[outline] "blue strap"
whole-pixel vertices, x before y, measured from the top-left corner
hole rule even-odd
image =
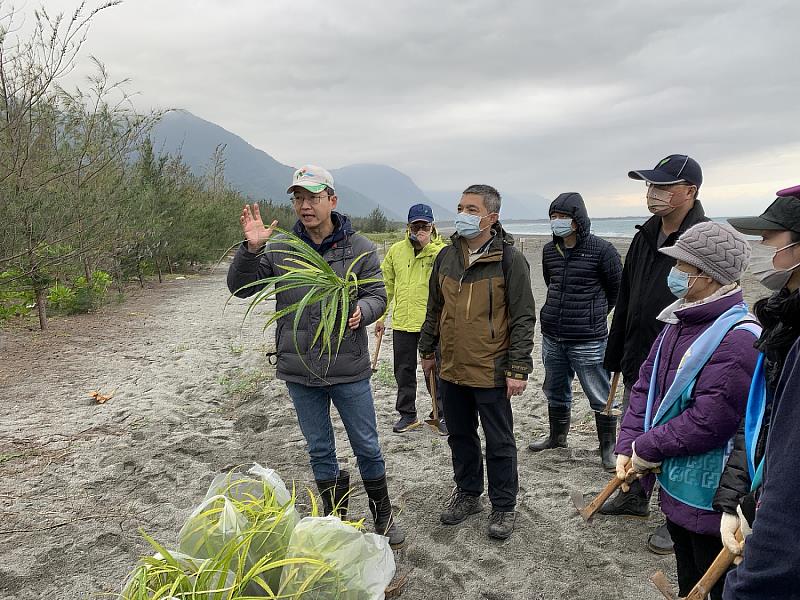
[[[654,415],[653,410],[658,393],[658,370],[662,343],[668,332],[666,328],[655,357],[650,380],[644,426],[645,432],[654,426],[668,421],[682,412],[677,404],[694,382],[700,372],[729,331],[748,314],[745,303],[738,303],[717,318],[712,325],[696,338],[682,358],[672,383],[667,391]],[[667,324],[667,328],[675,326]]]
[[[751,491],[757,488],[762,483],[764,458],[756,466],[755,459],[758,440],[761,430],[766,409],[766,380],[764,370],[764,356],[762,352],[758,358],[755,371],[750,390],[745,418],[745,442],[748,471],[751,481]]]

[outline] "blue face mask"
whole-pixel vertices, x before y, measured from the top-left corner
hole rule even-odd
[[[562,238],[566,237],[573,233],[572,223],[572,219],[562,218],[555,218],[551,220],[551,227],[554,235]]]
[[[419,241],[416,235],[416,234],[409,232],[409,240],[412,242],[417,242]]]
[[[671,292],[678,298],[684,298],[688,293],[690,285],[689,282],[689,274],[680,270],[675,267],[673,267],[670,272],[667,279],[667,284]]]
[[[704,274],[692,276],[685,272],[673,267],[670,272],[667,279],[667,284],[671,292],[678,298],[685,298],[693,284],[689,281],[701,278],[712,279]]]
[[[478,236],[482,231],[480,224],[482,217],[461,212],[462,213],[457,213],[454,222],[455,228],[458,234],[468,239],[472,239]]]

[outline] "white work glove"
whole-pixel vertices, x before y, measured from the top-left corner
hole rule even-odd
[[[742,536],[745,540],[752,532],[751,527],[747,520],[744,516],[740,505],[737,505],[737,513],[739,520],[739,524],[742,532]]]
[[[659,468],[662,462],[651,462],[644,459],[637,455],[635,448],[635,441],[632,445],[632,449],[631,466],[637,474],[644,474]]]
[[[616,458],[616,464],[615,469],[617,478],[623,481],[622,485],[621,485],[623,492],[628,492],[630,488],[629,484],[625,481],[629,470],[631,469],[631,457],[623,454],[618,454]]]
[[[734,537],[740,526],[740,521],[746,522],[747,521],[734,514],[723,512],[720,525],[720,533],[723,545],[730,552],[735,555],[739,555],[742,549],[740,542]]]

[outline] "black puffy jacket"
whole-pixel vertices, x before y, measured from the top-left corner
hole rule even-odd
[[[549,214],[560,213],[571,215],[577,227],[576,246],[567,249],[562,238],[556,236],[543,247],[542,263],[544,279],[547,286],[547,298],[540,314],[542,334],[560,341],[585,341],[603,339],[608,335],[607,316],[616,303],[621,281],[622,266],[619,253],[611,243],[590,233],[591,223],[582,197],[577,193],[566,193],[558,196],[550,205]]]
[[[676,260],[659,252],[658,239],[662,223],[661,217],[653,216],[637,229],[624,263],[620,293],[612,321],[604,362],[605,368],[612,372],[622,372],[625,385],[632,386],[638,378],[640,368],[647,356],[651,347],[665,324],[656,318],[662,310],[676,299],[667,286],[667,277]],[[700,201],[695,201],[692,209],[688,212],[678,230],[667,237],[662,247],[672,246],[681,234],[697,223],[708,221]]]
[[[765,370],[768,402],[756,446],[754,459],[758,465],[765,453],[771,419],[772,401],[789,351],[800,335],[800,292],[784,288],[771,296],[758,301],[755,305],[754,312],[764,328],[762,335],[755,345],[765,356]],[[753,513],[748,514],[748,508],[753,508],[759,497],[760,487],[752,492],[745,445],[744,423],[743,421],[734,441],[734,447],[729,457],[713,502],[713,507],[719,511],[735,514],[737,505],[742,504],[744,516],[752,523]],[[752,497],[748,500],[744,500],[748,496]]]

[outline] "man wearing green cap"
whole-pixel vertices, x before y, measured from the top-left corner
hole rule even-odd
[[[380,446],[373,400],[369,380],[371,373],[366,326],[379,318],[386,308],[386,294],[382,281],[359,285],[356,307],[348,321],[349,330],[333,357],[319,351],[319,341],[310,345],[322,315],[319,303],[308,305],[296,324],[293,313],[282,316],[276,324],[277,377],[285,381],[307,444],[312,469],[327,515],[337,511],[341,517],[346,516],[350,474],[339,468],[330,413],[331,402],[337,408],[357,460],[377,532],[388,537],[392,546],[402,545],[405,536],[395,522],[388,490],[385,465]],[[320,167],[309,164],[295,171],[288,190],[298,218],[292,231],[321,255],[342,278],[351,267],[359,279],[380,278],[379,260],[374,244],[354,231],[347,216],[335,211],[338,202],[331,173]],[[270,242],[277,220],[265,227],[257,204],[244,207],[240,220],[245,238],[228,271],[228,289],[238,297],[248,297],[264,287],[252,284],[260,280],[281,273],[284,266],[294,266],[279,237]],[[302,300],[308,287],[282,291],[276,295],[275,311],[279,312]]]

